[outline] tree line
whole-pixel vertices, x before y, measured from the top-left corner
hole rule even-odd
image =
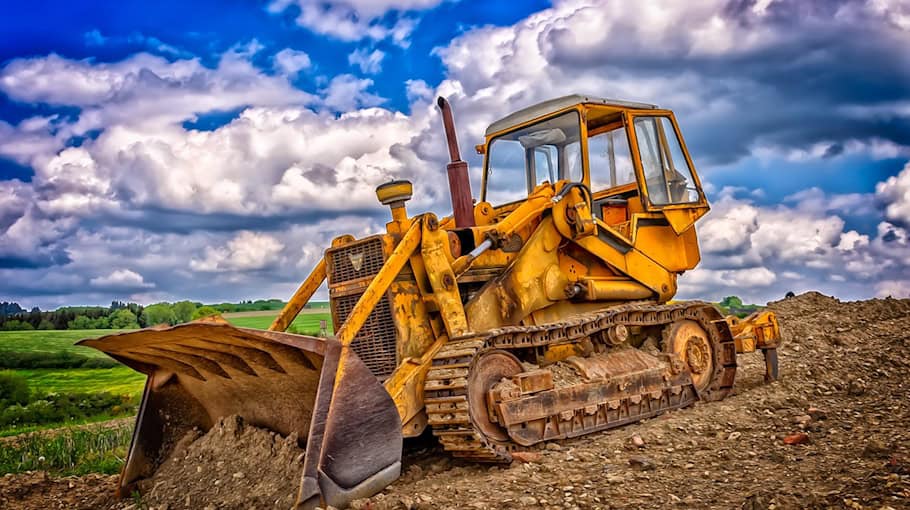
[[[0,330],[11,331],[33,330],[88,329],[134,329],[164,324],[173,325],[220,313],[251,311],[280,310],[286,302],[278,299],[246,300],[237,303],[221,303],[210,305],[190,301],[162,302],[146,306],[114,300],[109,307],[95,306],[80,306],[62,307],[52,311],[43,311],[36,307],[28,311],[21,307],[18,303],[8,302],[0,302]]]
[[[0,317],[0,330],[10,331],[71,329],[75,330],[92,329],[135,329],[163,324],[172,325],[190,321],[201,317],[221,313],[216,308],[184,300],[176,303],[162,302],[147,306],[137,304],[115,301],[108,307],[62,307],[52,311],[42,311],[36,308],[29,311]]]

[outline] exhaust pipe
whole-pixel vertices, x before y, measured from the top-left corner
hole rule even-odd
[[[451,107],[446,98],[439,96],[437,103],[442,113],[444,128],[450,156],[450,161],[447,165],[447,172],[451,199],[456,228],[475,227],[473,203],[468,172],[468,166],[466,162],[461,160]]]

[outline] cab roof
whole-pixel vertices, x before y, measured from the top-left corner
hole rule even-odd
[[[517,111],[492,123],[487,129],[485,135],[489,136],[493,134],[547,115],[577,104],[591,104],[614,107],[618,109],[657,109],[656,105],[644,103],[602,98],[577,94],[573,94],[541,102]]]

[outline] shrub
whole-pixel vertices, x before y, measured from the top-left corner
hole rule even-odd
[[[55,328],[54,324],[50,321],[46,319],[42,319],[39,324],[37,328],[39,330],[51,330],[55,329]]]
[[[22,403],[6,406],[0,413],[0,427],[35,425],[66,422],[72,420],[84,419],[96,415],[132,414],[136,411],[137,403],[133,397],[113,395],[107,392],[101,393],[52,393],[23,405]]]
[[[123,308],[124,309],[119,309],[110,315],[110,327],[114,329],[138,329],[139,327],[137,316],[131,311],[129,309]]]
[[[0,372],[0,407],[5,407],[9,405],[22,404],[28,404],[30,393],[27,379],[20,375],[10,372]]]
[[[33,330],[35,329],[29,322],[17,320],[13,320],[8,320],[3,324],[2,329],[8,331],[20,331]]]
[[[210,316],[217,315],[220,313],[218,310],[210,306],[201,306],[203,307],[197,308],[193,314],[193,320],[197,319]]]
[[[161,324],[166,324],[171,325],[176,324],[177,320],[172,305],[163,302],[151,305],[145,308],[142,313],[142,317],[143,321],[146,326],[153,326]]]

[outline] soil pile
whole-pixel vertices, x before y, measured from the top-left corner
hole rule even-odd
[[[144,502],[155,507],[205,509],[290,508],[295,499],[300,480],[304,450],[298,447],[296,435],[284,438],[274,433],[246,425],[239,416],[231,416],[223,419],[204,435],[191,431],[175,448],[174,454],[161,466],[152,479],[145,482],[141,488]]]

